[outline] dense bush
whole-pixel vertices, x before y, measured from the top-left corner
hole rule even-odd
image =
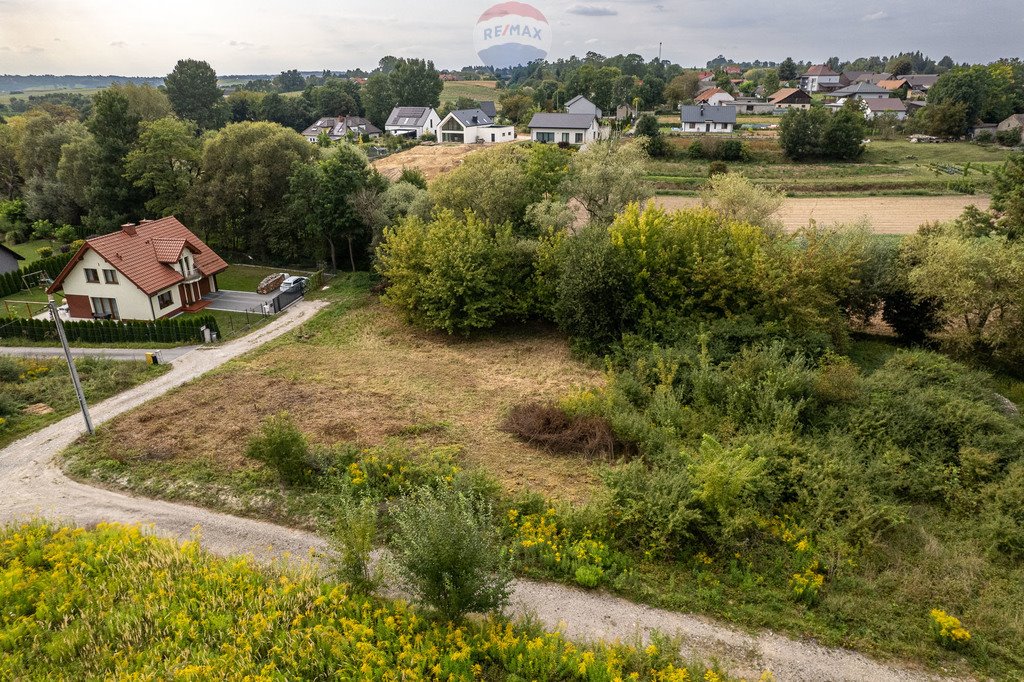
[[[779,140],[786,156],[797,161],[812,159],[831,159],[849,161],[858,159],[864,152],[863,140],[866,133],[866,124],[862,113],[850,105],[832,113],[818,106],[805,110],[790,109],[781,121]],[[858,100],[849,100],[856,104]]]
[[[264,419],[256,435],[250,438],[246,450],[246,456],[263,463],[275,470],[283,482],[290,485],[306,485],[312,480],[314,471],[312,464],[311,450],[303,434],[286,411]]]
[[[397,530],[393,542],[394,555],[405,581],[420,603],[427,605],[447,621],[458,621],[469,612],[484,613],[500,609],[507,603],[510,592],[511,577],[509,557],[499,538],[487,503],[470,497],[452,488],[422,488],[393,512]]]
[[[743,161],[749,159],[749,153],[742,140],[730,138],[719,138],[707,136],[691,142],[687,152],[690,158],[714,161]]]
[[[437,213],[429,223],[413,215],[385,232],[385,240],[378,252],[378,271],[389,281],[384,300],[402,310],[409,319],[425,327],[453,334],[488,328],[500,321],[525,317],[531,309],[533,295],[531,282],[533,255],[529,245],[517,242],[509,225],[492,225],[470,212],[461,218],[448,209]]]

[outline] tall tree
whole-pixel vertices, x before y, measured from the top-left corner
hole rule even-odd
[[[296,163],[306,163],[318,155],[318,149],[294,131],[271,122],[245,122],[229,124],[204,143],[201,165],[201,174],[193,187],[189,201],[197,221],[207,238],[212,238],[227,248],[264,254],[270,253],[265,238],[281,215],[289,187],[289,178]]]
[[[143,189],[151,198],[146,201],[145,207],[149,215],[161,217],[183,213],[187,206],[186,198],[199,172],[202,144],[196,133],[195,124],[171,116],[154,121],[143,123],[138,142],[126,157],[126,174],[137,188]]]
[[[139,218],[145,199],[140,189],[136,187],[125,177],[125,158],[138,139],[140,116],[132,114],[128,98],[116,90],[107,89],[96,94],[93,114],[87,124],[98,145],[99,153],[93,175],[92,203],[89,207],[88,221],[93,227],[112,229],[129,219]]]
[[[443,89],[443,83],[432,61],[413,59],[398,59],[386,70],[382,70],[370,77],[365,87],[363,103],[367,118],[381,129],[394,106],[422,106],[437,107],[440,103],[440,96]]]
[[[180,118],[194,121],[201,129],[212,129],[220,127],[224,122],[223,95],[217,84],[216,72],[207,62],[190,59],[178,60],[174,70],[165,78],[165,87],[173,109]]]
[[[797,67],[794,61],[791,57],[787,57],[778,67],[778,76],[781,81],[791,81],[797,78],[798,74]]]

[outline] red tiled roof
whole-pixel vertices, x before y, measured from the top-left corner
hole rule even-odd
[[[803,75],[806,76],[836,76],[838,74],[825,64],[820,65],[815,65],[810,67]]]
[[[185,245],[193,251],[195,264],[204,276],[216,274],[226,269],[229,265],[194,234],[174,217],[168,217],[156,221],[142,222],[134,228],[134,234],[122,230],[87,240],[47,290],[51,293],[60,289],[62,282],[89,249],[93,250],[146,294],[152,295],[183,280],[183,276],[172,268]]]
[[[709,102],[711,97],[719,93],[728,94],[725,90],[717,87],[712,87],[700,92],[694,99],[695,102]]]
[[[802,92],[801,88],[782,88],[773,94],[769,99],[769,103],[777,103],[785,100],[795,94]]]

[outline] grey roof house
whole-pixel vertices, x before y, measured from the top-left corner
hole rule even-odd
[[[496,106],[494,101],[479,101],[479,109],[481,110],[491,118],[493,119],[497,117],[497,111]]]
[[[418,138],[425,134],[433,134],[440,123],[440,117],[432,107],[395,107],[391,112],[385,124],[385,131],[395,136]]]
[[[682,105],[681,110],[682,131],[687,132],[726,133],[733,132],[737,118],[736,108],[732,106],[698,106]]]
[[[493,119],[480,109],[453,110],[442,120],[438,127],[439,135],[439,141],[445,142],[471,144],[476,143],[498,143],[515,141],[516,136],[514,126],[506,126],[494,123]]]
[[[321,117],[301,133],[307,140],[313,143],[317,142],[321,133],[325,134],[333,141],[338,141],[346,138],[350,132],[355,136],[361,136],[365,135],[371,138],[380,136],[383,132],[364,117],[347,116],[345,117]]]
[[[12,272],[17,272],[20,268],[19,261],[24,260],[24,257],[6,246],[0,243],[0,274]]]
[[[602,110],[582,95],[579,95],[566,102],[565,107],[567,113],[576,114],[589,114],[596,118],[602,118]]]
[[[531,139],[536,142],[553,143],[564,143],[580,145],[601,139],[600,126],[597,119],[589,114],[559,113],[535,113],[529,124]]]
[[[842,99],[853,97],[859,99],[882,98],[889,98],[891,94],[889,90],[873,83],[861,81],[831,92],[828,96]]]

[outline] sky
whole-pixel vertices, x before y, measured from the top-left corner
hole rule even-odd
[[[31,0],[0,0],[0,74],[102,74],[164,76],[180,57],[208,60],[219,74],[276,73],[293,67],[304,70],[372,68],[382,55],[431,58],[438,68],[455,68],[479,63],[473,48],[473,30],[479,16],[496,0],[389,0],[382,2],[343,0]],[[937,60],[948,53],[955,61],[983,62],[1024,53],[1024,3],[1020,0],[884,0],[838,1],[776,0],[766,3],[737,0],[537,0],[531,3],[547,17],[552,35],[551,59],[594,51],[607,55],[635,52],[649,59],[657,56],[660,41],[664,58],[686,66],[700,66],[720,54],[738,61],[796,59],[822,61],[834,55],[844,59],[919,50]]]

